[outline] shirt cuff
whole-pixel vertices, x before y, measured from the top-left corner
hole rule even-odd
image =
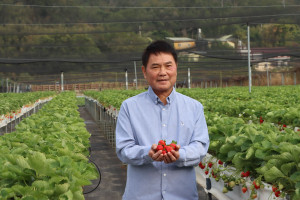
[[[180,156],[176,162],[178,166],[183,166],[186,161],[186,153],[184,149],[179,149],[179,154]]]
[[[149,147],[145,147],[144,150],[144,158],[143,156],[144,160],[144,163],[147,164],[153,162],[153,159],[149,156],[149,152],[151,148],[151,146]]]

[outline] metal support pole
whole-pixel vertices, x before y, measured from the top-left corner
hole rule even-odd
[[[128,76],[127,69],[125,69],[125,80],[126,90],[128,90]]]
[[[251,93],[252,80],[251,75],[251,68],[250,53],[250,27],[248,22],[247,25],[247,30],[248,44],[247,43],[248,47],[248,70],[249,76],[248,74],[249,78],[249,93]]]
[[[294,85],[298,84],[297,83],[296,72],[294,72]]]
[[[134,61],[134,65],[135,75],[135,81],[136,89],[138,89],[138,85],[136,84],[138,84],[137,77],[136,65],[136,61]]]
[[[282,79],[282,85],[286,84],[285,83],[284,77],[284,73],[281,73],[281,78],[282,76],[281,81]]]
[[[61,71],[61,91],[64,91],[64,85],[63,81],[64,79],[63,75],[63,71]]]
[[[8,84],[8,77],[6,80],[6,93],[10,92],[9,91]]]
[[[188,68],[188,89],[192,88],[191,87],[190,73],[190,68]]]
[[[220,71],[220,87],[222,88],[223,87],[222,76],[222,71]]]
[[[268,64],[265,64],[266,69],[267,73],[267,86],[269,87],[270,86],[269,81],[269,77]]]
[[[2,91],[4,94],[4,82],[2,78],[1,81]]]

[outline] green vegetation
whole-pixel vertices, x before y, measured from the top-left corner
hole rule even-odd
[[[85,98],[83,97],[76,97],[77,105],[78,106],[84,106],[85,104]]]
[[[191,1],[134,1],[126,2],[118,0],[108,2],[103,0],[89,1],[74,0],[56,2],[55,6],[63,7],[42,7],[46,6],[54,6],[50,1],[42,0],[37,3],[33,1],[27,1],[19,2],[14,6],[0,5],[0,21],[4,24],[24,24],[16,26],[12,25],[0,27],[0,54],[4,57],[21,57],[26,58],[34,56],[50,58],[64,56],[64,58],[89,57],[97,57],[106,53],[129,52],[139,52],[153,39],[163,39],[168,36],[183,36],[196,38],[198,28],[202,28],[202,37],[211,38],[230,34],[246,43],[246,24],[240,22],[238,18],[229,19],[233,16],[247,16],[268,14],[293,13],[298,7],[287,7],[282,11],[282,0],[238,1],[216,1],[195,0]],[[290,46],[299,45],[300,29],[297,23],[297,18],[287,17],[280,19],[269,19],[274,24],[262,25],[253,23],[251,31],[251,40],[256,47]],[[243,8],[243,6],[263,6],[266,5],[278,5],[271,9],[259,8]],[[196,20],[189,21],[188,19],[199,19],[220,18],[222,17],[229,18],[222,21]],[[288,1],[287,5],[296,5],[297,1]],[[26,26],[26,24],[46,24],[31,26]],[[222,9],[210,9],[206,7],[217,7]],[[6,1],[7,4],[14,4],[14,1]],[[131,7],[143,7],[138,10]],[[22,6],[20,5],[36,5],[34,6]],[[276,24],[276,22],[289,24]],[[159,7],[157,8],[146,8],[148,7]],[[182,8],[184,7],[195,7],[193,8]],[[173,7],[180,7],[179,10]],[[186,20],[182,22],[176,20]]]
[[[214,88],[206,89],[177,89],[177,91],[198,100],[203,104],[211,141],[209,152],[218,159],[238,169],[235,176],[240,176],[240,171],[244,172],[249,171],[251,175],[259,181],[264,181],[273,185],[282,185],[282,190],[286,193],[292,196],[295,200],[299,198],[300,190],[300,107],[300,86],[277,86],[273,87],[254,87],[250,95],[247,87]],[[119,91],[110,90],[101,92],[89,92],[84,94],[92,97],[100,102],[104,102],[105,106],[111,105],[119,109],[122,101],[133,95],[144,91],[122,91],[122,95]],[[227,180],[227,176],[219,177],[215,176],[218,180],[221,178]],[[215,168],[212,170],[216,173],[219,169]]]
[[[89,141],[90,134],[86,130],[85,125],[77,110],[78,108],[76,104],[75,93],[64,92],[57,96],[47,104],[37,113],[25,119],[17,126],[16,131],[2,136],[0,138],[0,199],[6,200],[15,199],[30,199],[35,200],[58,199],[65,199],[82,200],[84,199],[82,186],[91,184],[90,180],[96,179],[98,175],[94,165],[90,163],[88,158],[89,154],[88,147],[90,146]]]
[[[57,93],[54,92],[34,92],[30,93],[0,93],[0,116],[3,115],[8,115],[11,113],[16,113],[24,106],[32,104],[36,102],[37,100],[53,96]]]

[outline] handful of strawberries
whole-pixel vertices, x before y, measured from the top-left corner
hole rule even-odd
[[[166,141],[164,140],[160,140],[158,143],[156,150],[156,152],[160,150],[161,150],[163,155],[165,155],[167,153],[172,151],[173,150],[178,150],[177,143],[176,141],[172,140],[171,144],[167,145],[166,146]]]

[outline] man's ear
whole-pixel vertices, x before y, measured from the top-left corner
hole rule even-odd
[[[143,65],[142,67],[142,71],[145,79],[146,79],[146,69]]]

